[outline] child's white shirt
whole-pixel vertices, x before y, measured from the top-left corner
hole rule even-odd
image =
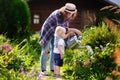
[[[64,55],[65,45],[64,39],[60,38],[58,41],[58,45],[59,45],[63,46],[62,51],[62,52]],[[54,48],[53,52],[56,53],[60,53],[58,49],[59,48],[54,46]]]

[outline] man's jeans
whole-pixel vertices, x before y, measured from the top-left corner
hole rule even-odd
[[[54,70],[54,57],[53,53],[54,43],[54,38],[50,40],[49,41],[46,47],[44,49],[42,46],[41,52],[40,61],[41,65],[40,66],[42,71],[46,71],[46,64],[48,55],[50,54],[50,70]],[[51,53],[47,54],[45,52],[47,49],[51,51],[49,52]]]

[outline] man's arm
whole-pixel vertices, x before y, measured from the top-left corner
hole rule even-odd
[[[73,32],[79,35],[82,35],[82,32],[79,30],[75,28],[68,28],[68,33],[71,32]]]

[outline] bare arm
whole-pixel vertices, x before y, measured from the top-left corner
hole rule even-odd
[[[81,31],[75,28],[68,28],[68,33],[71,32],[73,32],[79,35],[83,34],[82,33]]]
[[[63,46],[62,45],[58,45],[58,49],[60,53],[61,59],[65,58],[64,57],[64,54],[62,52],[62,48]]]

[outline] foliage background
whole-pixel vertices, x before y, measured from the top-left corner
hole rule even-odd
[[[38,42],[39,38],[39,33],[36,33],[30,34],[30,13],[29,8],[25,0],[0,0],[0,34],[1,32],[0,39],[0,63],[1,61],[0,68],[0,79],[3,80],[36,80],[38,76],[39,71],[39,59],[41,48],[41,47]],[[91,26],[91,28],[87,28],[83,31],[81,44],[78,44],[83,46],[87,45],[90,45],[94,51],[94,55],[89,55],[89,51],[85,49],[78,48],[74,49],[66,49],[65,60],[64,58],[65,64],[64,62],[63,72],[65,76],[66,79],[75,80],[105,80],[108,76],[114,80],[119,80],[120,76],[116,76],[116,74],[112,73],[115,69],[120,75],[119,67],[115,62],[115,58],[111,58],[111,54],[112,55],[116,52],[116,48],[120,48],[120,37],[119,32],[116,32],[110,29],[108,25],[101,21],[99,25],[97,26]],[[12,52],[8,52],[1,46],[5,44],[9,44],[12,48]],[[106,15],[106,11],[104,14]],[[113,14],[113,11],[112,13],[109,14]],[[119,14],[116,15],[119,16]],[[120,51],[117,52],[120,53]]]
[[[7,37],[14,38],[12,37],[16,38],[17,36],[26,37],[27,34],[29,37],[30,25],[31,20],[29,7],[25,0],[0,0],[0,34],[5,34]]]

